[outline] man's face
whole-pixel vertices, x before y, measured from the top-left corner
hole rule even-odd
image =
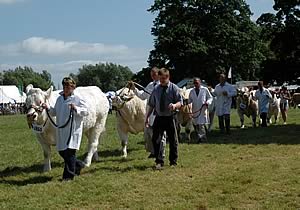
[[[65,96],[70,96],[73,92],[75,88],[73,86],[69,85],[64,85],[63,87],[63,91]]]
[[[169,81],[169,75],[161,75],[160,77],[159,75],[160,84],[163,85],[167,85]]]
[[[222,74],[219,78],[219,82],[222,84],[224,84],[226,80],[224,76]]]
[[[158,72],[154,71],[151,71],[150,75],[151,74],[152,81],[153,80],[157,81],[159,79]]]
[[[201,84],[201,81],[199,80],[194,80],[194,86],[197,88],[199,88]]]

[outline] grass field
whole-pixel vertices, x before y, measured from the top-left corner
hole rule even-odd
[[[242,130],[238,128],[239,122],[234,109],[232,123],[234,128],[231,136],[221,136],[215,129],[209,137],[209,144],[179,144],[179,164],[175,169],[167,166],[161,171],[152,170],[153,160],[146,159],[148,155],[144,150],[142,134],[130,137],[128,158],[124,161],[120,156],[120,145],[114,125],[115,121],[114,116],[110,116],[107,125],[107,131],[99,147],[101,160],[90,167],[83,170],[83,174],[72,182],[60,182],[64,164],[53,147],[52,171],[48,173],[41,173],[43,156],[41,149],[33,134],[27,127],[24,116],[0,116],[0,209],[43,209],[47,208],[56,209],[64,208],[77,209],[300,209],[300,110],[291,109],[289,113],[289,125],[282,126],[282,121],[267,128],[247,129]],[[83,159],[86,147],[86,140],[78,154],[80,159]],[[250,120],[246,120],[248,127],[250,126]]]

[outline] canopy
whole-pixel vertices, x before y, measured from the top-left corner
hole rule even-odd
[[[25,102],[26,98],[26,94],[24,92],[20,93],[18,88],[14,85],[9,85],[7,86],[0,86],[0,96],[1,98],[0,103],[2,103],[2,99],[3,99],[3,103],[10,103],[8,102],[4,102],[4,100],[8,98],[12,100],[11,104],[12,103],[21,103]]]

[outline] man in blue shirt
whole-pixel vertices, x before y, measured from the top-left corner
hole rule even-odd
[[[178,141],[177,137],[176,126],[174,118],[174,112],[182,106],[183,102],[182,97],[179,92],[179,88],[174,84],[170,80],[170,74],[168,69],[162,68],[159,72],[160,84],[155,87],[152,93],[148,102],[149,108],[147,112],[146,119],[146,127],[149,126],[149,118],[153,110],[156,116],[153,125],[153,134],[152,138],[156,160],[155,159],[157,169],[161,169],[164,164],[164,159],[163,161],[162,155],[159,154],[161,145],[162,137],[165,131],[169,141],[170,149],[169,156],[170,166],[177,166],[178,152]]]

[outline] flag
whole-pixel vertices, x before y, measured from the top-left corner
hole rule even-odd
[[[228,74],[228,78],[231,79],[232,77],[232,68],[230,67]]]

